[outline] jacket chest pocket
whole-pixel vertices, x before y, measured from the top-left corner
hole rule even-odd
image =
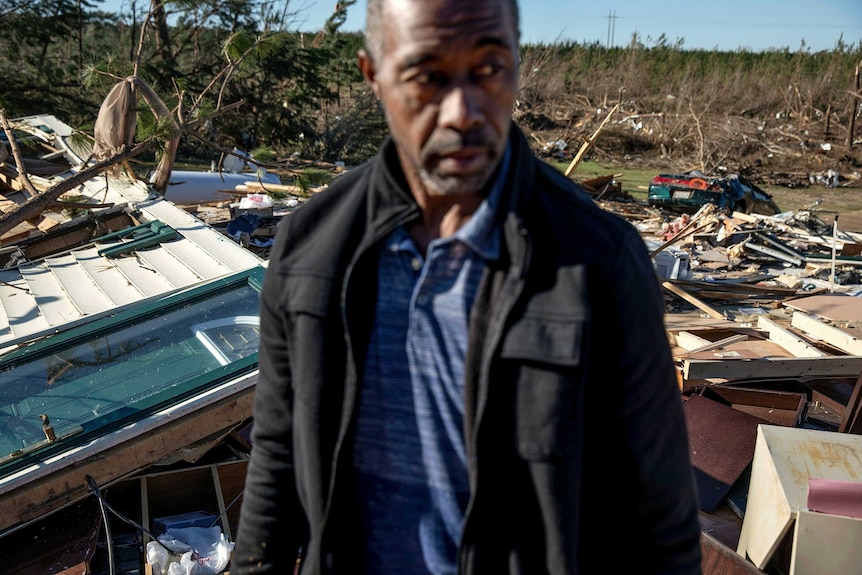
[[[583,382],[589,317],[583,268],[575,266],[559,269],[552,287],[532,296],[527,302],[525,309],[510,325],[502,343],[501,354],[503,368],[498,373],[512,386],[514,423],[511,427],[516,450],[524,459],[549,460],[575,449],[582,419]]]
[[[513,377],[514,424],[513,429],[515,446],[521,457],[531,460],[548,460],[564,454],[574,448],[580,419],[582,388],[581,380],[583,372],[582,351],[585,323],[583,317],[564,320],[557,318],[525,318],[513,325],[504,342],[502,357],[506,377]]]

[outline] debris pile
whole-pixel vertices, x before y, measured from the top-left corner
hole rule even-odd
[[[860,517],[845,518],[841,502],[833,515],[816,514],[805,496],[808,478],[862,485],[862,277],[862,233],[840,230],[838,216],[807,209],[768,215],[728,212],[708,203],[691,215],[664,211],[648,206],[608,201],[599,204],[629,220],[641,233],[653,258],[666,296],[666,331],[671,344],[686,416],[701,511],[705,573],[822,573],[826,561],[841,565],[858,564],[859,550],[849,548],[837,550],[817,542],[845,529],[859,529]],[[775,500],[775,483],[781,483],[790,502]],[[796,446],[777,463],[770,459],[791,442]],[[814,526],[793,536],[793,522]],[[790,561],[811,564],[815,570],[795,570]],[[793,505],[806,509],[806,513],[783,513]],[[777,521],[788,528],[764,530],[764,525],[775,526]],[[820,453],[835,453],[835,459],[811,456]],[[797,473],[783,469],[791,464]]]

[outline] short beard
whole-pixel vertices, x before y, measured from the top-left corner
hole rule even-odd
[[[418,173],[429,195],[440,196],[448,196],[465,195],[477,192],[483,188],[488,183],[496,168],[496,163],[491,163],[485,171],[465,176],[445,176],[432,171],[426,170],[424,167],[418,166]]]
[[[486,146],[489,140],[480,130],[455,135],[451,132],[442,137],[438,137],[428,148],[424,150],[415,168],[429,195],[442,196],[465,195],[474,193],[482,190],[491,178],[495,171],[499,162],[498,154],[492,150],[488,164],[483,171],[465,175],[448,175],[440,174],[433,165],[429,167],[429,159],[434,156],[442,155],[462,146],[479,145]]]

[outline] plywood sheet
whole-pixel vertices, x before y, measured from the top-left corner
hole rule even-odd
[[[700,510],[712,513],[753,459],[758,425],[767,421],[735,409],[722,403],[697,395],[693,395],[684,402],[684,408],[689,436],[691,458],[697,484]]]
[[[824,294],[790,300],[785,303],[787,307],[813,314],[834,321],[862,321],[862,298],[840,294]]]

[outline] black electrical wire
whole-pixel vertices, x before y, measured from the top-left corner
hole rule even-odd
[[[243,495],[244,491],[241,491],[225,508],[223,512],[218,515],[215,519],[210,525],[209,528],[214,527],[221,518],[226,515],[227,511],[237,502],[242,495]]]
[[[98,500],[105,528],[106,543],[108,555],[108,563],[110,575],[114,575],[115,568],[112,539],[109,519],[107,513],[107,504],[101,495],[98,491],[98,487],[95,487],[94,493],[97,493],[97,500]],[[95,483],[88,474],[86,477],[92,491],[94,489]]]
[[[143,526],[132,520],[113,508],[104,497],[92,476],[86,475],[85,477],[89,488],[98,500],[104,521],[108,552],[108,556],[110,575],[114,575],[115,571],[113,552],[113,547],[109,520],[106,511],[110,511],[116,516],[126,523],[134,527],[144,533],[170,553],[171,551],[166,547],[147,529]]]

